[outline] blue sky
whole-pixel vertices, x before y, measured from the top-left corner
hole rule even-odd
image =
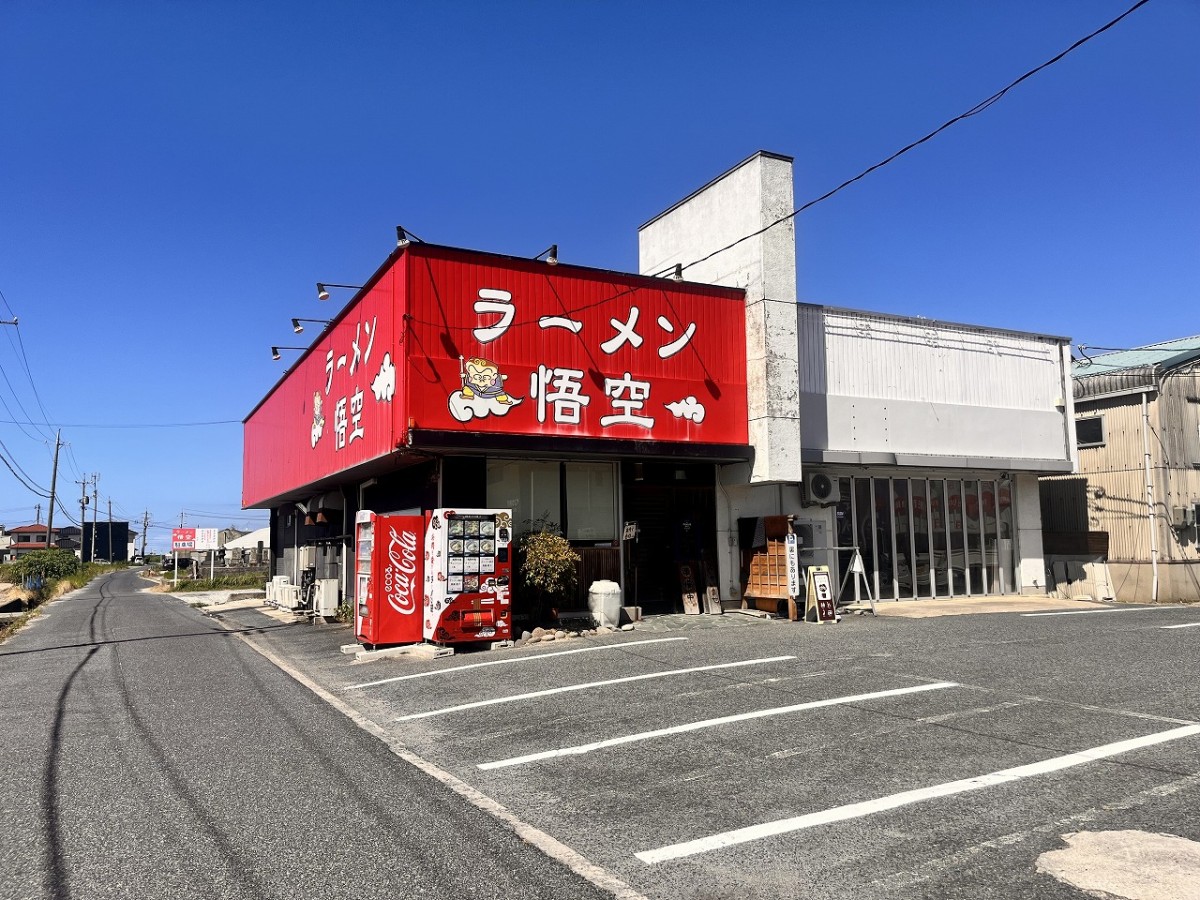
[[[191,526],[265,524],[265,512],[240,510],[241,421],[283,372],[268,347],[299,344],[290,317],[326,318],[341,305],[316,301],[316,281],[360,284],[390,252],[398,223],[431,242],[530,256],[557,242],[563,261],[635,271],[636,226],[759,148],[795,156],[796,205],[821,194],[952,118],[1124,11],[1134,0],[692,3],[118,2],[6,2],[0,5],[0,318],[20,317],[19,330],[0,325],[0,438],[4,453],[38,488],[49,488],[54,430],[66,441],[58,487],[76,517],[82,476],[98,472],[101,515],[138,521],[151,514],[150,545],[162,548],[182,511]],[[799,292],[803,300],[1070,336],[1092,346],[1124,347],[1200,333],[1200,53],[1200,5],[1191,0],[1153,0],[1113,28],[1016,88],[999,102],[798,217]],[[0,467],[0,523],[30,523],[41,500]]]

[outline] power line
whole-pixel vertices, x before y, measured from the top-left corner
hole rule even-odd
[[[0,457],[6,457],[6,464],[9,463],[10,471],[14,467],[20,473],[19,480],[28,487],[33,486],[31,489],[36,489],[43,497],[48,496],[46,489],[37,483],[36,479],[23,469],[17,461],[15,456],[1,440],[0,442]]]
[[[113,424],[107,423],[45,423],[51,427],[58,428],[101,428],[124,429],[194,427],[233,424],[243,424],[241,419],[233,420],[220,420],[200,422],[152,423]],[[0,424],[27,425],[37,425],[37,422],[27,421],[0,420]]]
[[[926,135],[902,148],[877,164],[873,165],[829,191],[797,208],[788,214],[749,234],[745,235],[726,245],[686,264],[674,264],[654,274],[650,277],[658,277],[673,273],[681,274],[685,270],[708,260],[772,229],[829,198],[875,171],[885,166],[959,122],[983,112],[999,100],[1012,89],[1035,74],[1056,63],[1076,49],[1114,26],[1150,0],[1140,0],[1125,12],[1077,41],[1055,56],[1023,74],[1001,89],[963,113],[949,120]],[[627,287],[604,299],[562,310],[562,315],[569,315],[606,304],[642,289],[641,287]],[[425,321],[406,315],[405,320],[428,326],[440,327],[450,331],[468,331],[475,326],[451,326],[447,322]],[[537,319],[513,321],[509,329],[536,323]]]
[[[1035,74],[1056,63],[1076,49],[1114,26],[1150,0],[1141,0],[1106,24],[1080,39],[1058,54],[1040,65],[1026,72],[1003,88],[965,112],[949,120],[923,137],[909,144],[877,164],[873,165],[824,194],[806,203],[788,214],[760,229],[681,267],[678,271],[682,271],[705,261],[771,229],[793,218],[802,212],[831,197],[850,185],[883,167],[957,123],[982,112],[1001,99],[1007,92]],[[673,265],[655,275],[664,275],[678,269]]]

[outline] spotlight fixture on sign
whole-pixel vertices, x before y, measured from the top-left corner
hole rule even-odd
[[[299,323],[304,322],[321,323],[319,324],[329,325],[332,320],[301,318],[292,318],[291,320],[294,333],[299,334],[303,332],[305,328]]]
[[[317,292],[318,300],[323,301],[328,300],[330,295],[327,288],[331,287],[353,289],[358,290],[363,286],[358,286],[346,284],[322,283],[317,282]]]
[[[414,234],[408,231],[403,226],[396,225],[397,247],[402,248],[409,246],[413,240],[423,243],[425,242]]]
[[[303,351],[309,349],[304,347],[276,346],[271,347],[273,361],[281,359],[280,352],[282,350],[290,350]]]
[[[543,251],[533,258],[539,260],[545,257],[545,262],[549,265],[554,266],[558,264],[558,244],[552,244],[547,250]]]

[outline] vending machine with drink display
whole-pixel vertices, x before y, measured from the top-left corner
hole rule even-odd
[[[423,640],[422,612],[423,608],[423,540],[425,521],[421,515],[378,515],[367,509],[355,514],[355,635],[365,645],[380,645],[418,643]]]
[[[424,635],[426,640],[448,643],[509,640],[512,634],[511,587],[511,563],[512,515],[510,509],[435,509],[426,515],[425,556],[425,602]]]

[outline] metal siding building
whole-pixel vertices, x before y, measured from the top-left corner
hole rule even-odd
[[[1121,599],[1173,601],[1200,599],[1200,556],[1195,519],[1200,496],[1200,338],[1196,336],[1079,360],[1074,367],[1075,420],[1080,436],[1078,473],[1086,478],[1087,530],[1106,533],[1113,586]],[[1063,484],[1049,478],[1043,488],[1060,502],[1066,502]]]

